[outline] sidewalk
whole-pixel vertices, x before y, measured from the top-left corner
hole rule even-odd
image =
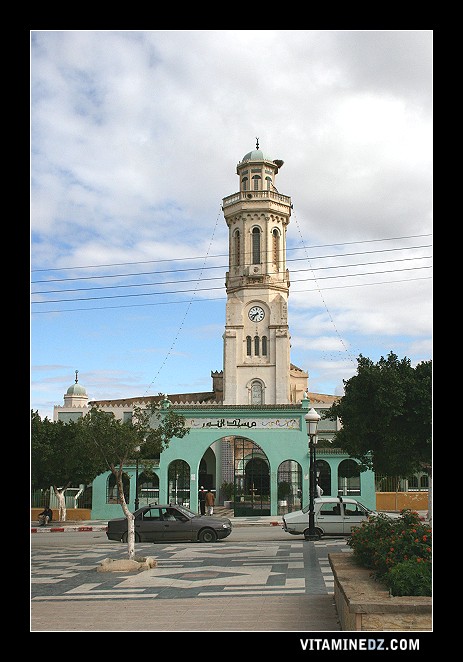
[[[71,520],[64,522],[52,522],[51,524],[41,527],[35,522],[31,522],[31,533],[55,533],[67,531],[89,532],[96,531],[105,531],[107,527],[107,520],[84,520],[82,521]],[[267,516],[245,517],[235,518],[233,510],[219,506],[214,508],[214,516],[219,517],[229,518],[232,522],[234,528],[251,525],[268,526],[282,526],[282,520],[281,516]]]
[[[31,522],[31,533],[54,533],[68,531],[88,532],[97,531],[105,531],[107,527],[107,520],[88,520],[82,521],[71,520],[64,522],[53,522],[47,526],[41,527],[35,522]],[[282,517],[278,516],[234,517],[234,511],[230,509],[226,509],[222,506],[214,507],[214,516],[219,517],[225,517],[231,520],[234,528],[253,525],[266,526],[282,526]],[[425,520],[428,511],[417,511],[421,519]]]

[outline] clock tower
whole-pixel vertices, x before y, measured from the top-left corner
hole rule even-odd
[[[256,149],[246,154],[238,164],[239,191],[223,199],[223,212],[229,231],[229,269],[226,274],[226,287],[227,297],[224,341],[223,404],[251,405],[290,404],[290,338],[287,313],[287,304],[289,293],[289,273],[286,267],[286,232],[292,208],[290,197],[280,194],[275,187],[275,178],[284,161],[272,158],[260,150],[257,140]]]

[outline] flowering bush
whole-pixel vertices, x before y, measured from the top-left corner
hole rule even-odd
[[[372,570],[375,577],[388,586],[394,595],[431,595],[432,587],[431,579],[432,537],[431,528],[420,521],[417,512],[403,509],[399,518],[393,519],[381,514],[370,516],[369,520],[353,530],[348,545],[353,548],[354,557],[359,564]]]

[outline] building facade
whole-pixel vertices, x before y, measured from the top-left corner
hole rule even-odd
[[[219,504],[224,500],[224,483],[232,483],[235,516],[267,514],[275,515],[300,508],[309,501],[309,451],[304,416],[312,406],[320,415],[335,401],[336,396],[308,393],[308,373],[291,363],[288,306],[290,280],[286,262],[286,237],[292,206],[290,197],[279,193],[274,182],[284,162],[264,154],[257,143],[255,149],[245,155],[236,167],[240,190],[223,199],[223,213],[229,232],[229,263],[226,275],[226,319],[223,337],[223,370],[212,372],[212,391],[204,393],[168,394],[163,403],[183,416],[190,431],[183,439],[173,439],[161,455],[153,474],[145,476],[138,461],[126,468],[125,492],[128,504],[133,510],[137,491],[140,505],[156,502],[177,502],[198,510],[198,491],[201,486],[215,490]],[[340,494],[358,497],[367,507],[376,508],[374,476],[372,471],[360,472],[358,463],[330,445],[339,422],[321,419],[319,427],[316,466],[319,483],[326,495]],[[79,384],[77,378],[64,397],[64,406],[55,406],[54,420],[70,420],[87,412],[91,405],[113,413],[120,420],[130,420],[134,406],[143,406],[160,396],[88,402],[84,388]],[[109,471],[95,479],[92,488],[92,518],[99,519],[118,517],[122,513],[113,476]]]

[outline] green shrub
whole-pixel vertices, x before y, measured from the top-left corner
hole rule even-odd
[[[221,486],[221,489],[225,500],[229,501],[233,497],[234,491],[234,483],[230,482],[223,482]]]
[[[417,513],[409,510],[403,510],[399,518],[393,520],[382,514],[370,517],[368,521],[353,530],[348,545],[352,547],[355,560],[362,566],[372,570],[375,577],[389,586],[389,580],[390,572],[399,565],[409,561],[402,571],[398,571],[395,579],[394,590],[394,595],[423,595],[422,590],[430,590],[431,582],[432,536],[430,527],[420,521]],[[405,585],[407,593],[396,593],[397,590],[405,590]]]
[[[431,562],[418,558],[414,558],[398,563],[392,567],[385,578],[385,582],[389,588],[393,596],[432,596],[432,579]]]

